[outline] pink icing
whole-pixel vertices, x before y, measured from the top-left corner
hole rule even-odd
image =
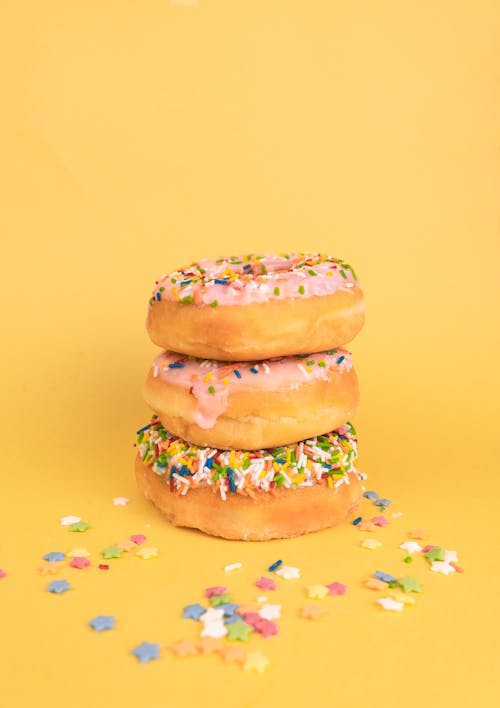
[[[352,366],[351,354],[344,349],[339,348],[326,352],[314,354],[299,358],[295,356],[278,358],[259,362],[242,362],[236,363],[197,359],[167,351],[157,356],[152,365],[153,376],[172,384],[189,390],[196,400],[197,406],[192,420],[203,429],[212,428],[227,406],[229,394],[238,390],[249,389],[258,395],[258,391],[283,391],[297,388],[306,381],[329,380],[333,369],[342,373],[351,370]]]
[[[150,304],[164,299],[204,305],[220,305],[247,304],[253,302],[264,302],[275,299],[294,298],[328,295],[340,290],[350,292],[358,283],[355,273],[349,264],[326,255],[302,253],[284,255],[240,256],[215,260],[202,260],[187,267],[166,275],[162,275],[156,284]]]

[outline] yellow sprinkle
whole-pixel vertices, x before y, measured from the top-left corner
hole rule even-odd
[[[213,372],[208,372],[210,373],[207,373],[204,379],[205,384],[206,383],[210,381],[213,375]]]
[[[409,594],[397,591],[393,591],[388,593],[389,597],[396,601],[406,604],[412,605],[416,604],[416,599]]]
[[[382,544],[381,542],[376,539],[370,538],[365,538],[360,544],[361,547],[372,550],[379,548]]]
[[[306,591],[309,598],[316,599],[325,599],[329,594],[329,590],[326,586],[318,585],[312,585],[306,587]]]
[[[330,489],[334,487],[334,484],[331,476],[330,475],[327,479],[327,483]]]
[[[158,548],[154,547],[144,547],[137,551],[135,554],[145,560],[158,557]]]
[[[235,458],[235,451],[233,450],[231,450],[229,461],[229,466],[232,467],[234,466]]]
[[[223,381],[223,382],[225,385],[229,385],[229,383],[230,383],[228,378],[224,378]]]

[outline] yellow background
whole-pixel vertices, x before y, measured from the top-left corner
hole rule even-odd
[[[200,0],[192,4],[162,0],[15,1],[2,3],[2,266],[2,460],[0,564],[9,574],[0,583],[0,693],[3,706],[228,706],[492,706],[498,686],[498,567],[498,384],[499,4],[485,0],[287,1]],[[385,545],[373,553],[357,547],[362,534],[350,526],[295,540],[262,545],[225,542],[171,527],[136,492],[132,472],[134,430],[148,420],[140,389],[154,350],[144,331],[145,306],[155,277],[193,259],[239,252],[322,250],[350,261],[360,274],[367,298],[367,325],[352,346],[362,387],[363,407],[357,419],[362,467],[370,484],[405,514],[376,535]],[[302,569],[302,581],[281,582],[281,637],[253,642],[273,660],[264,676],[251,676],[212,657],[177,660],[164,648],[177,638],[194,636],[194,625],[178,618],[182,605],[198,601],[205,586],[227,580],[239,600],[253,600],[251,584],[277,556]],[[75,590],[58,597],[43,591],[48,581],[36,572],[42,553],[85,545],[97,564],[99,550],[131,533],[144,532],[161,551],[158,561],[123,558],[108,572],[64,570]],[[400,616],[381,611],[361,581],[377,568],[421,578],[425,592]],[[446,577],[429,572],[423,559],[404,566],[398,545],[415,526],[429,530],[429,540],[459,551],[465,574]],[[296,618],[305,583],[347,581],[349,595],[324,601],[329,614],[316,624]],[[162,660],[141,667],[127,652],[143,639],[162,643]],[[84,624],[97,613],[117,615],[116,631],[94,635]],[[58,518],[77,513],[94,527],[81,537],[58,526]],[[244,568],[227,577],[223,565],[242,560]],[[127,508],[113,507],[112,498],[123,494],[132,500]]]

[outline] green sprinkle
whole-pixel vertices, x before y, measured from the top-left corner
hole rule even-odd
[[[328,350],[326,353],[331,356],[336,354],[337,350],[335,349],[331,349],[332,350]]]
[[[172,277],[171,280],[171,281],[174,285],[176,282],[176,278]]]
[[[244,461],[242,467],[243,470],[246,470],[250,465],[250,458],[247,457]]]
[[[191,296],[187,296],[181,299],[182,304],[183,303],[188,304],[193,303],[193,297]]]
[[[285,479],[282,474],[279,474],[275,476],[274,481],[277,487],[281,487],[284,484],[285,480]]]
[[[356,273],[351,265],[344,263],[343,264],[343,268],[350,270],[355,281],[356,279],[357,281],[357,277]]]
[[[87,531],[90,527],[90,524],[84,521],[81,521],[74,523],[70,526],[69,530],[73,532],[83,532]]]
[[[298,289],[298,292],[303,295],[305,293],[305,289],[303,285],[300,285]]]
[[[316,363],[315,362],[314,360],[310,360],[306,362],[306,365],[308,366],[312,366]]]
[[[215,389],[213,385],[212,385],[208,387],[208,390],[210,394],[214,394],[215,393]]]
[[[326,367],[326,364],[324,360],[322,360],[318,362],[318,366],[325,367]]]
[[[275,287],[274,290],[274,294],[275,296],[279,296],[280,292],[280,291],[279,287]]]
[[[267,269],[265,265],[263,264],[261,264],[261,273],[265,275],[267,274]]]
[[[162,285],[159,289],[160,292],[163,292],[165,289]]]
[[[407,556],[403,559],[405,563],[410,563],[412,562],[412,558],[411,556]]]
[[[308,269],[308,273],[312,276],[316,276],[317,274],[314,270],[310,269]]]
[[[342,277],[345,279],[347,278],[347,276],[344,270],[343,269],[339,269],[341,270],[339,271]]]
[[[218,302],[219,301],[215,300],[210,304],[211,307],[215,307],[218,306]]]

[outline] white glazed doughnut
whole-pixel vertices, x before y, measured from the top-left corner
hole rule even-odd
[[[169,434],[154,417],[149,425],[138,431],[136,469],[137,484],[143,492],[174,525],[196,528],[209,534],[226,538],[256,541],[291,537],[330,527],[343,521],[359,504],[362,492],[360,480],[364,477],[356,471],[357,448],[354,429],[350,423],[326,435],[308,439],[297,444],[269,450],[249,451],[228,451],[197,447]]]
[[[149,306],[146,326],[152,341],[163,348],[190,355],[227,361],[248,361],[320,351],[343,345],[352,340],[364,324],[364,300],[354,269],[344,261],[320,254],[299,253],[283,255],[252,255],[201,261],[162,277],[156,283]]]
[[[198,359],[165,351],[155,359],[147,377],[144,393],[145,400],[170,432],[192,443],[219,448],[250,449],[268,448],[292,443],[305,438],[325,433],[344,424],[356,413],[359,402],[358,384],[349,351],[341,348],[320,353],[281,358],[266,361],[232,363]]]

